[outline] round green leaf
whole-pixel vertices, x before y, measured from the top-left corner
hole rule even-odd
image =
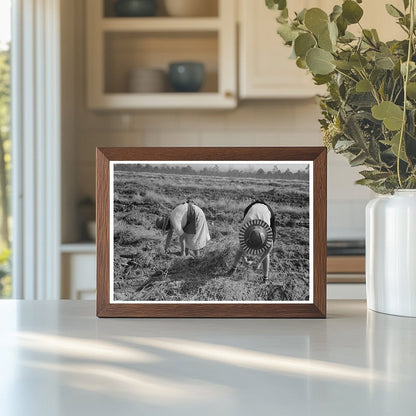
[[[302,23],[303,23],[304,19],[307,9],[303,8],[305,9],[303,9],[298,13],[295,12],[296,16],[296,20],[297,20]]]
[[[379,56],[377,58],[376,56],[375,63],[376,67],[386,70],[391,70],[394,68],[395,64],[392,58],[393,57]]]
[[[336,24],[337,23],[331,22],[328,25],[329,34],[333,45],[336,45],[337,40],[338,36],[338,28]]]
[[[348,43],[356,39],[356,36],[350,32],[348,31],[346,31],[344,35],[339,38],[338,41],[342,43]],[[338,29],[338,26],[337,27]]]
[[[390,130],[395,131],[401,129],[402,124],[403,112],[400,106],[397,105],[390,101],[384,101],[379,104],[372,107],[372,114],[375,119],[383,121],[386,127]]]
[[[380,40],[376,29],[371,29],[371,31],[373,38],[376,42],[379,42]]]
[[[298,35],[298,32],[292,29],[292,28],[289,24],[283,23],[285,24],[280,24],[277,31],[278,33],[286,43],[289,43],[295,40]]]
[[[405,141],[403,139],[401,147],[400,146],[400,132],[398,132],[398,133],[394,135],[391,141],[389,141],[383,140],[382,143],[391,146],[391,150],[396,157],[399,156],[400,159],[406,162],[408,162],[408,158],[407,156],[405,147],[406,145]],[[399,146],[400,148],[400,156],[399,155]]]
[[[316,44],[315,39],[308,33],[304,33],[299,35],[296,39],[294,43],[294,48],[296,55],[296,56],[304,58],[309,49],[313,48]]]
[[[281,10],[285,9],[287,4],[286,0],[266,0],[266,5],[269,9],[276,10]]]
[[[336,67],[342,70],[348,70],[352,69],[352,65],[347,61],[341,60],[335,60],[333,61],[332,61]]]
[[[407,84],[407,94],[408,98],[415,100],[416,100],[416,82],[412,82]]]
[[[305,58],[301,57],[298,57],[296,61],[297,68],[298,67],[302,69],[307,69],[306,61]]]
[[[329,52],[333,52],[335,49],[337,41],[338,33],[338,29],[336,23],[333,22],[329,22],[326,27],[325,30],[318,35],[318,41],[319,47]]]
[[[320,48],[325,50],[329,52],[332,52],[334,48],[334,46],[331,39],[328,28],[326,28],[328,29],[322,32],[318,35],[318,44]]]
[[[288,19],[289,15],[288,9],[286,8],[285,8],[281,11],[280,16],[283,19]]]
[[[385,7],[388,13],[392,16],[397,18],[402,17],[405,15],[398,9],[394,6],[390,4],[386,4]]]
[[[350,58],[349,62],[350,62],[353,67],[359,70],[363,69],[368,63],[368,61],[362,56],[358,54],[353,54]]]
[[[403,77],[405,77],[407,70],[407,66],[406,62],[402,62],[400,66],[400,70]],[[414,62],[410,61],[409,64],[409,73],[411,73],[414,71],[416,71],[416,65]]]
[[[331,14],[330,13],[330,18],[331,22],[333,22],[337,20],[340,15],[341,17],[342,11],[342,7],[338,5],[335,5]]]
[[[278,6],[278,10],[284,10],[287,6],[287,1],[285,0],[277,0]]]
[[[371,46],[375,46],[378,41],[378,36],[377,39],[373,36],[373,31],[371,30],[364,29],[362,30],[363,40]]]
[[[331,79],[331,75],[318,75],[318,74],[313,76],[313,79],[316,85],[322,85],[330,83]]]
[[[367,80],[366,79],[359,81],[356,85],[356,91],[359,92],[371,92],[371,83]]]
[[[363,15],[363,10],[355,1],[351,0],[347,0],[343,3],[342,8],[343,11],[342,15],[346,21],[350,24],[358,23]]]
[[[312,8],[307,10],[305,14],[304,23],[307,28],[316,35],[318,35],[326,30],[329,19],[327,14],[323,10],[319,8]]]
[[[306,55],[306,62],[310,71],[315,75],[316,74],[321,75],[325,75],[330,73],[334,71],[335,67],[336,66],[332,63],[333,59],[333,55],[329,52],[319,48],[313,48],[308,51]]]
[[[346,32],[347,26],[348,28],[348,23],[345,18],[342,15],[338,17],[338,18],[336,21],[337,26],[340,36],[344,36]]]

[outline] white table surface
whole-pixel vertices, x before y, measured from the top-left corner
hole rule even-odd
[[[416,319],[395,317],[367,311],[363,301],[333,301],[328,304],[328,320],[170,319],[99,319],[95,317],[95,303],[84,301],[0,301],[0,416],[13,416],[150,415],[332,415],[394,415],[403,416],[416,414]]]

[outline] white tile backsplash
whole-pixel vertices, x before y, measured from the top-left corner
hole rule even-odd
[[[369,200],[376,196],[368,187],[354,184],[361,177],[359,174],[363,167],[352,168],[345,157],[329,151],[328,159],[328,239],[364,239],[365,235],[365,207]]]
[[[191,131],[199,130],[203,126],[204,130],[211,129],[224,131],[227,126],[226,119],[227,121],[227,112],[221,111],[196,111],[192,112],[192,116],[190,116],[189,112],[185,112],[181,111],[177,115],[179,123],[179,130],[193,130]]]
[[[219,130],[213,130],[201,131],[200,135],[201,141],[200,140],[201,146],[208,147],[206,146],[233,147],[258,146],[265,145],[264,143],[259,143],[256,139],[256,129],[232,129],[223,131]]]
[[[146,131],[150,129],[161,128],[168,130],[178,130],[180,126],[180,120],[179,113],[176,111],[167,112],[169,111],[159,110],[161,111],[147,111],[134,114],[133,119],[132,126],[132,130],[142,130]]]
[[[365,207],[368,201],[367,199],[354,199],[334,200],[330,199],[328,202],[328,208],[327,212],[328,216],[328,231],[327,233],[328,239],[333,239],[337,240],[342,239],[363,239],[365,234]]]
[[[354,184],[361,176],[359,173],[364,167],[357,167],[353,168],[349,166],[348,161],[343,157],[332,152],[329,152],[328,157],[328,189],[331,190],[330,195],[331,200],[367,200],[372,198],[374,194],[367,187]]]
[[[103,147],[126,146],[133,145],[140,146],[140,140],[141,132],[139,131],[134,133],[135,139],[134,143],[129,143],[128,139],[131,135],[127,132],[123,131],[116,132],[112,130],[108,131],[104,130],[92,129],[94,130],[83,130],[78,132],[76,146],[78,158],[78,162],[82,164],[90,164],[95,161],[96,147]]]
[[[162,130],[151,130],[144,132],[143,141],[143,145],[147,146],[164,147],[197,147],[200,145],[199,132],[191,132],[175,130]]]

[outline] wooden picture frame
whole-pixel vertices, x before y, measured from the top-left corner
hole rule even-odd
[[[326,168],[327,152],[325,147],[273,147],[207,148],[97,148],[96,185],[97,217],[97,317],[141,317],[280,318],[326,318],[326,215],[327,207],[326,190],[327,172]],[[130,286],[123,292],[115,291],[114,259],[117,254],[114,242],[114,215],[115,183],[118,188],[132,178],[141,177],[135,182],[139,188],[143,180],[159,181],[161,190],[163,180],[174,178],[174,185],[179,179],[192,183],[202,179],[203,184],[218,181],[221,187],[235,182],[225,176],[241,171],[233,168],[235,163],[246,176],[234,178],[239,183],[254,183],[254,190],[272,186],[276,195],[285,195],[282,189],[288,189],[288,194],[297,186],[303,186],[303,198],[308,201],[292,211],[302,212],[307,221],[302,224],[293,218],[286,218],[287,228],[280,228],[292,233],[286,244],[292,244],[302,227],[308,227],[301,232],[308,236],[307,257],[304,253],[302,265],[307,264],[309,275],[303,279],[307,284],[307,296],[304,288],[303,298],[293,290],[290,300],[285,300],[284,292],[292,280],[297,282],[297,269],[290,275],[285,276],[284,267],[271,273],[276,281],[281,277],[286,283],[280,298],[265,298],[237,301],[226,299],[222,301],[202,301],[194,294],[187,301],[157,300],[144,301],[133,298],[120,298],[120,293],[131,293]],[[286,176],[294,176],[296,166],[301,166],[308,178],[307,182],[293,179],[269,180],[274,175],[283,174],[280,165],[287,166]],[[158,172],[177,172],[181,163],[189,164],[194,176],[163,174]],[[292,252],[286,257],[272,252],[272,262],[296,260],[296,253]],[[135,193],[135,188],[125,195],[135,194],[135,214],[142,212],[141,193]],[[240,285],[256,285],[259,272],[249,270],[252,280],[240,279]],[[241,215],[237,211],[230,229],[237,229]],[[148,232],[156,234],[153,240],[160,238],[162,232],[147,225]],[[208,180],[203,174],[213,175],[211,164],[221,173]],[[162,242],[155,241],[152,247],[158,245],[160,255],[172,256],[162,251]],[[257,182],[249,182],[248,178],[264,174]],[[275,244],[285,244],[285,237],[282,233]],[[117,278],[125,285],[124,274],[117,274]],[[268,281],[264,281],[263,288],[275,287]],[[147,224],[153,224],[156,215],[148,218]],[[193,265],[202,259],[198,257],[189,260]],[[262,260],[263,275],[269,271]],[[135,262],[136,276],[142,272]],[[250,174],[257,165],[265,167]],[[123,169],[136,170],[132,173],[124,172]],[[216,221],[207,221],[213,228]],[[279,204],[278,208],[283,210],[285,204]],[[216,244],[214,236],[209,244]],[[306,198],[304,188],[309,191]],[[127,198],[126,209],[130,206]],[[237,201],[236,205],[240,206],[242,202]],[[280,221],[276,215],[276,223]],[[135,166],[127,168],[128,164]],[[303,173],[298,169],[297,174]]]

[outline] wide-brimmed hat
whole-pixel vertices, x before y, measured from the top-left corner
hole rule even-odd
[[[156,220],[156,227],[164,232],[165,231],[169,228],[169,222],[170,222],[168,214],[163,216],[159,217]]]
[[[239,239],[240,245],[245,253],[250,255],[254,255],[261,254],[271,246],[273,241],[273,235],[271,227],[264,221],[259,219],[255,219],[247,222],[241,227],[239,235]]]

